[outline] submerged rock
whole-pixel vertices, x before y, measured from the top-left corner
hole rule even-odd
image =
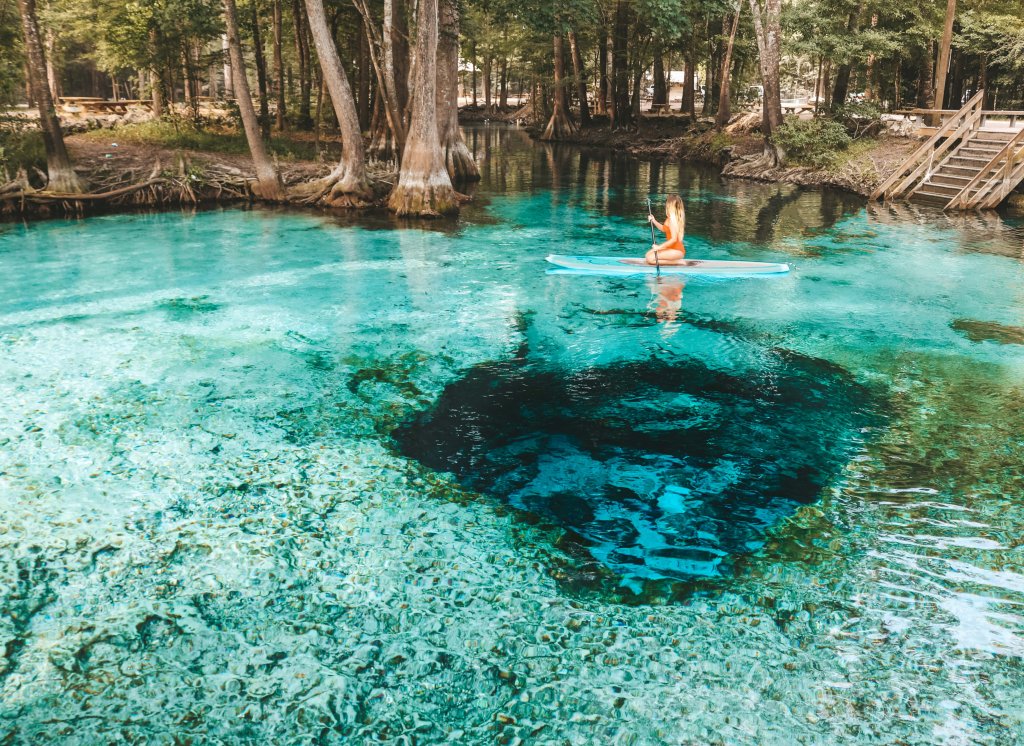
[[[438,471],[452,472],[465,487],[496,496],[518,508],[547,517],[582,537],[593,557],[620,575],[632,578],[694,578],[729,574],[733,557],[758,549],[770,528],[802,504],[813,502],[844,467],[868,418],[868,393],[843,371],[827,363],[789,353],[773,352],[744,377],[713,370],[698,361],[636,362],[570,372],[528,367],[521,360],[480,365],[446,388],[436,405],[395,430],[394,437],[403,453]]]
[[[958,319],[951,322],[951,327],[974,342],[993,341],[1002,344],[1024,344],[1024,327],[1007,325],[996,322],[967,319]]]

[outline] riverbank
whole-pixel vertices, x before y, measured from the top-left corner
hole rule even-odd
[[[75,169],[90,185],[89,195],[53,195],[36,191],[45,180],[45,162],[27,163],[21,174],[0,187],[0,218],[44,218],[152,208],[159,209],[248,203],[254,200],[250,186],[256,177],[244,137],[230,128],[217,128],[208,130],[162,127],[163,123],[147,122],[69,135],[64,138]],[[337,162],[341,151],[337,136],[315,139],[312,133],[290,132],[272,139],[271,148],[286,189],[328,175]],[[371,162],[367,168],[377,196],[370,206],[381,204],[395,179],[394,164]]]
[[[797,164],[773,168],[766,167],[760,160],[765,140],[757,128],[756,118],[739,119],[723,131],[713,129],[710,121],[702,120],[692,126],[686,118],[677,116],[648,116],[642,118],[637,129],[613,131],[606,123],[586,128],[565,142],[593,147],[602,147],[625,152],[637,158],[699,163],[721,167],[723,176],[812,187],[830,186],[867,197],[921,143],[915,138],[886,135],[855,140],[848,149],[839,152],[833,164],[826,168]]]

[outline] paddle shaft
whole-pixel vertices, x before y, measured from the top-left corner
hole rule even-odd
[[[653,222],[649,222],[651,231],[652,248],[655,244],[655,231]],[[660,273],[660,261],[657,250],[655,250],[656,267],[658,275]],[[651,207],[651,202],[648,197],[647,202],[649,217],[653,217],[653,213]]]

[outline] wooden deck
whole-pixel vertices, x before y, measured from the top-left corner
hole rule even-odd
[[[941,205],[946,210],[989,209],[997,207],[1024,178],[1024,111],[983,111],[984,92],[980,91],[961,109],[956,111],[944,110],[911,110],[911,113],[939,115],[942,123],[933,128],[928,141],[915,151],[872,195],[872,199],[909,199]]]

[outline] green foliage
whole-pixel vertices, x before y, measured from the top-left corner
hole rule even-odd
[[[848,134],[855,140],[865,136],[877,135],[883,127],[881,118],[882,110],[877,104],[871,101],[851,101],[836,109],[831,117],[844,126]]]
[[[0,0],[0,106],[9,105],[14,100],[22,79],[22,65],[20,19],[16,4],[8,0]]]
[[[802,120],[795,117],[788,117],[775,135],[775,140],[792,159],[801,164],[819,168],[828,168],[835,165],[841,152],[848,148],[852,140],[843,125],[830,119],[820,118]]]
[[[24,120],[0,118],[0,181],[12,176],[20,169],[29,170],[34,167],[45,171],[46,163],[46,155],[41,133],[38,129],[26,126]]]

